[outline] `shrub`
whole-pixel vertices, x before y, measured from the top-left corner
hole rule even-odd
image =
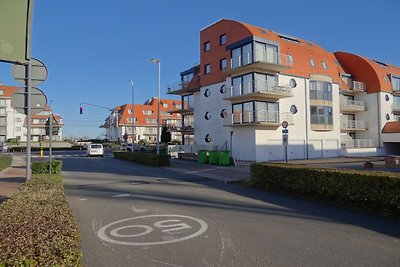
[[[115,158],[122,159],[132,161],[140,163],[147,165],[156,166],[168,166],[170,165],[169,156],[166,154],[162,154],[158,155],[154,153],[138,152],[130,152],[116,151],[112,153]]]
[[[0,266],[80,266],[81,262],[82,254],[79,247],[80,237],[78,229],[72,213],[69,208],[63,190],[61,175],[41,175],[33,175],[32,177],[13,198],[3,203],[0,207]]]
[[[10,156],[0,156],[0,171],[5,169],[9,167],[11,165],[12,161],[12,157]]]
[[[37,162],[32,162],[31,166],[32,172],[32,174],[42,174],[49,173],[49,167],[50,165],[48,161],[35,161]],[[59,174],[61,173],[62,165],[62,161],[56,160],[55,160],[51,162],[51,173],[54,174]]]
[[[251,165],[251,179],[254,184],[265,189],[297,196],[326,201],[331,203],[386,215],[396,216],[400,216],[400,175],[369,171],[356,171],[331,169],[309,168],[303,166],[299,166],[276,164],[257,163]]]

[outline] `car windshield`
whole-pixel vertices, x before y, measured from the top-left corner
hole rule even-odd
[[[92,147],[90,148],[102,148],[102,145],[100,144],[95,144],[90,146]]]

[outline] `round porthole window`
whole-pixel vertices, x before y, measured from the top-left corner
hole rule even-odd
[[[211,113],[207,111],[205,114],[205,116],[204,116],[206,120],[209,120],[211,117]]]
[[[297,83],[295,79],[291,79],[290,78],[289,85],[291,88],[295,88],[297,85]]]
[[[227,113],[226,109],[222,109],[221,113],[220,114],[221,118],[226,118],[227,117]]]
[[[385,100],[388,101],[389,101],[389,95],[387,93],[385,96]]]
[[[290,111],[292,114],[296,114],[298,111],[297,107],[295,106],[297,105],[291,105],[290,107]]]
[[[390,115],[388,114],[386,114],[386,120],[390,120]]]
[[[209,97],[211,92],[210,91],[209,89],[206,89],[204,93],[205,98],[206,97]]]
[[[205,138],[205,140],[207,143],[211,142],[211,135],[209,134],[207,134]]]
[[[222,85],[220,89],[220,93],[223,94],[225,94],[227,90],[227,89],[226,85]]]

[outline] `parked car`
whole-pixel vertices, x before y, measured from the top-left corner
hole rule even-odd
[[[87,147],[86,155],[89,157],[92,156],[99,156],[103,157],[104,155],[104,149],[102,144],[89,144]]]
[[[124,144],[121,144],[120,148],[121,150],[134,151],[138,151],[142,152],[147,151],[147,148],[146,147],[142,145],[134,144],[130,143],[128,144],[122,143]]]

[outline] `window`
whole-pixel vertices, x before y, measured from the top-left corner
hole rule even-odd
[[[163,103],[163,106],[164,108],[168,108],[169,104],[168,106],[168,103]]]
[[[205,98],[206,97],[209,97],[211,93],[210,91],[211,90],[207,88],[204,93]]]
[[[132,114],[132,109],[128,109],[128,114]]]
[[[183,109],[192,109],[193,107],[193,95],[182,96]]]
[[[153,111],[151,110],[143,110],[143,114],[146,115],[152,115],[153,113]]]
[[[332,107],[322,106],[310,106],[310,115],[311,124],[327,124],[332,125],[333,123],[333,116]]]
[[[310,58],[310,64],[313,68],[314,67],[316,66],[313,58]]]
[[[240,103],[232,105],[233,115],[233,123],[236,124],[248,123],[261,122],[275,122],[273,123],[279,122],[279,104],[276,102],[271,102],[254,101],[250,102]],[[221,116],[222,118],[222,111]]]
[[[210,42],[208,41],[209,42],[205,42],[204,45],[204,51],[207,51],[205,52],[210,51]]]
[[[288,59],[290,63],[294,63],[294,56],[292,54],[288,54]]]
[[[221,118],[226,118],[227,117],[227,113],[226,109],[222,109],[220,113]]]
[[[194,75],[192,74],[194,73],[187,73],[189,74],[185,74],[181,76],[181,79],[183,83],[187,83],[191,81]]]
[[[212,142],[211,141],[211,135],[209,134],[207,134],[205,138],[205,141],[208,143]]]
[[[332,100],[332,84],[328,82],[318,81],[310,81],[310,99],[323,100],[333,101]]]
[[[0,107],[6,107],[6,100],[4,99],[0,99]]]
[[[132,118],[127,118],[127,122],[131,123],[132,122]]]
[[[21,132],[21,127],[16,127],[16,131],[19,132]]]
[[[0,95],[4,95],[4,90],[0,90]]]
[[[220,93],[222,94],[226,93],[227,89],[226,85],[222,85],[220,89]]]
[[[220,62],[220,69],[224,71],[225,69],[226,71],[227,63],[227,59],[225,58],[223,59],[221,59]]]
[[[400,77],[397,77],[392,75],[391,77],[392,87],[393,91],[400,91]]]
[[[323,69],[327,69],[327,65],[325,61],[320,62],[322,63],[322,65]]]
[[[210,64],[206,64],[205,67],[205,74],[209,74],[211,72],[211,68]]]
[[[157,123],[157,119],[149,118],[148,118],[145,120],[147,124],[153,124]]]
[[[226,44],[227,39],[226,34],[224,34],[220,36],[220,45],[222,45]]]
[[[211,113],[207,111],[205,114],[205,116],[204,116],[206,120],[210,120],[211,116]]]

